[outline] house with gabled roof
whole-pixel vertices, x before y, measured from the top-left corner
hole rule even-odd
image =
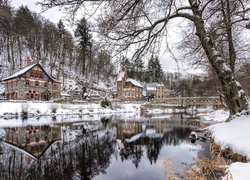
[[[137,81],[135,79],[129,78],[128,77],[126,70],[120,72],[117,78],[117,97],[118,99],[127,100],[141,100],[142,98],[142,96],[143,86]]]
[[[56,80],[46,72],[42,66],[38,63],[34,63],[32,64],[28,64],[27,66],[20,70],[10,76],[3,79],[1,80],[4,82],[5,90],[4,94],[7,99],[18,100],[49,100],[52,98],[59,98],[61,94],[61,82],[60,82]]]
[[[158,83],[154,82],[156,83],[150,83],[146,84],[146,86],[147,96],[152,97],[157,100],[161,100],[166,98],[170,96],[171,90],[170,90],[166,88],[165,88],[164,84]]]

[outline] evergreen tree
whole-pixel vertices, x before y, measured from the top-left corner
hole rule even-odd
[[[142,59],[140,58],[139,58],[135,60],[133,64],[134,69],[135,73],[135,78],[141,81],[143,80],[143,78],[142,80],[143,76],[142,72],[144,67],[144,63]]]
[[[92,36],[90,33],[90,28],[85,18],[84,17],[77,23],[77,27],[75,31],[74,30],[75,35],[78,39],[78,42],[80,50],[81,50],[79,56],[79,60],[81,60],[82,69],[82,73],[84,76],[86,69],[86,61],[87,57],[91,58],[92,48]]]
[[[149,60],[148,65],[148,74],[147,76],[149,77],[149,81],[152,82],[161,82],[163,77],[163,71],[161,65],[159,61],[159,58],[157,56],[155,57],[152,56]]]
[[[162,67],[159,61],[159,58],[157,57],[156,56],[154,60],[155,64],[154,62],[155,66],[155,74],[154,72],[155,76],[155,81],[158,82],[162,82],[163,76],[163,72]]]

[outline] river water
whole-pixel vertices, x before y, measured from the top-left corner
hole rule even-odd
[[[2,128],[4,135],[0,143],[0,179],[70,179],[121,180],[125,180],[129,179],[140,180],[165,179],[172,175],[179,176],[186,170],[191,168],[195,163],[197,157],[209,156],[209,143],[198,141],[191,143],[189,139],[190,133],[195,129],[206,126],[207,125],[194,118],[184,118],[183,114],[176,114],[166,117],[156,118],[148,117],[126,120],[121,117],[103,117],[97,120],[81,120],[81,118],[75,120],[45,123],[22,123],[16,126],[12,124]]]

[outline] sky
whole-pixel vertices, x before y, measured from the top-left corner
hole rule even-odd
[[[40,5],[36,5],[36,1],[38,0],[12,0],[12,4],[15,8],[16,9],[22,5],[27,5],[27,6],[30,10],[39,14],[45,18],[56,24],[58,23],[60,19],[63,19],[64,15],[63,11],[60,11],[59,8],[56,8],[50,9],[44,12],[42,12],[42,9]],[[200,73],[203,71],[199,69],[193,70],[195,69],[189,70],[187,68],[187,64],[179,63],[178,62],[178,67],[176,62],[169,53],[164,52],[166,53],[161,52],[159,57],[160,61],[161,64],[164,71],[173,72],[178,72],[178,70],[190,73]],[[178,35],[181,33],[175,30],[176,31],[172,31],[170,35],[169,33],[169,37],[173,39],[170,40],[177,42],[180,40],[180,36]],[[72,33],[73,33],[73,28],[65,23],[65,27]]]

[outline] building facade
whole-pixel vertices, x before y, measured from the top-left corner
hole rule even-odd
[[[117,98],[123,100],[140,100],[142,99],[142,95],[143,87],[139,82],[133,79],[129,78],[128,79],[127,72],[125,71],[123,71],[119,73],[117,80]]]
[[[146,88],[147,96],[154,97],[154,99],[159,100],[165,99],[166,98],[170,96],[171,90],[166,89],[164,85],[165,84],[155,83],[150,83],[146,85]]]
[[[37,64],[32,64],[28,65],[19,71],[10,76],[3,79],[1,80],[4,82],[5,90],[4,94],[7,99],[18,100],[49,100],[52,98],[59,98],[61,94],[61,83],[52,77],[44,70],[40,64],[36,63]]]

